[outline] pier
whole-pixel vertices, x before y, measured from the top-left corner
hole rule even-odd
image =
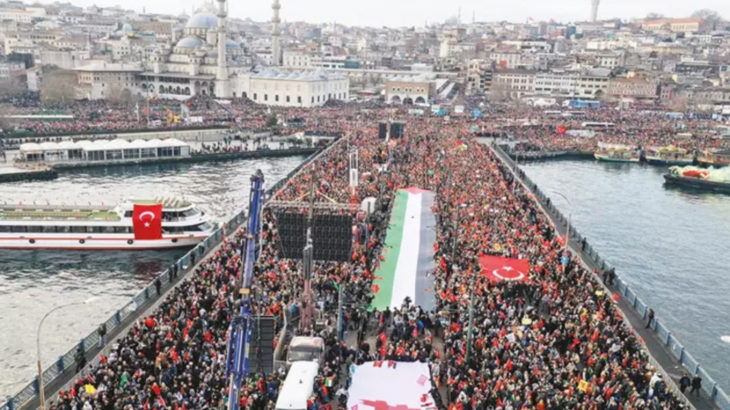
[[[59,173],[76,169],[144,165],[151,165],[195,163],[249,159],[270,158],[311,155],[322,150],[321,145],[311,147],[291,147],[283,149],[265,149],[229,152],[194,154],[189,156],[168,158],[160,157],[142,159],[126,160],[96,161],[52,163],[29,170],[7,164],[0,167],[0,183],[39,180],[49,180],[56,179]]]
[[[0,183],[24,181],[45,180],[52,180],[58,177],[57,171],[48,167],[41,167],[33,169],[27,169],[11,166],[4,164],[0,164]]]

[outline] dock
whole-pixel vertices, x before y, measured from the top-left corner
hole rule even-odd
[[[80,169],[125,166],[171,164],[196,163],[266,158],[274,158],[311,155],[320,151],[322,147],[315,146],[313,147],[293,147],[282,149],[264,149],[244,151],[213,153],[195,154],[183,157],[159,158],[161,157],[127,160],[73,162],[55,163],[31,169],[27,169],[8,164],[0,164],[0,183],[39,180],[55,180],[61,172]]]
[[[43,167],[31,169],[27,169],[14,166],[10,164],[0,164],[0,183],[9,182],[44,180],[52,180],[58,177],[57,171],[49,167]]]

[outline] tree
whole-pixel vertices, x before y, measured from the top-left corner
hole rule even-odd
[[[114,87],[109,90],[107,98],[108,101],[114,103],[122,105],[128,105],[132,103],[133,99],[132,93],[129,89],[120,87]]]
[[[45,104],[59,104],[64,105],[71,102],[75,99],[77,76],[73,71],[61,69],[55,66],[44,66],[42,80],[40,86],[40,93],[41,101]]]
[[[500,83],[495,81],[491,85],[488,96],[488,101],[493,103],[504,102],[510,100],[510,94],[509,89],[506,84]]]
[[[10,97],[15,96],[22,93],[27,89],[19,77],[8,77],[10,78],[0,79],[0,96],[5,97]]]
[[[266,126],[270,128],[273,127],[274,127],[278,124],[278,120],[276,116],[272,114],[271,116],[267,118]]]
[[[710,30],[714,30],[721,26],[722,19],[718,12],[714,10],[708,9],[700,9],[691,14],[691,18],[698,18],[702,19],[705,27]]]

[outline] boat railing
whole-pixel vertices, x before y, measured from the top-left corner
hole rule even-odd
[[[114,206],[101,203],[97,205],[89,203],[85,205],[81,204],[43,204],[13,203],[3,202],[0,206],[0,208],[6,209],[23,210],[33,211],[34,210],[53,211],[57,210],[88,211],[111,211],[114,207]]]
[[[235,215],[203,241],[196,246],[145,286],[139,293],[104,322],[109,341],[116,335],[121,335],[127,327],[132,325],[173,285],[179,281],[178,276],[184,275],[209,253],[228,235],[235,232],[247,219],[247,210],[245,209]],[[45,394],[68,388],[75,381],[76,353],[79,348],[85,355],[94,357],[103,349],[99,345],[100,336],[97,328],[81,340],[67,352],[59,357],[50,365],[46,364],[42,375]],[[38,400],[39,382],[37,376],[16,395],[7,397],[5,404],[0,405],[0,410],[11,410],[31,407]],[[295,168],[266,191],[267,200],[307,165],[340,141],[336,141],[327,148],[311,154]],[[158,296],[155,283],[159,279],[161,291]]]
[[[730,397],[686,349],[669,329],[656,315],[650,328],[658,340],[690,376],[699,375],[702,379],[702,388],[714,405],[724,410],[730,410]],[[543,192],[538,187],[499,146],[493,145],[492,148],[501,160],[515,171],[556,224],[561,224],[565,226],[566,219]],[[580,247],[585,239],[585,247],[580,257],[601,271],[612,268],[608,262],[601,258],[595,250],[579,232],[571,224],[570,235],[570,244],[575,247]],[[649,307],[618,273],[614,285],[621,297],[627,301],[641,318],[648,320]],[[673,384],[677,396],[683,398],[675,383],[670,377],[666,379]],[[651,364],[657,368],[663,367],[649,354]]]

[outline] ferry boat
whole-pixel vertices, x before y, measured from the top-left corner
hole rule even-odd
[[[594,156],[597,160],[609,162],[636,163],[640,162],[640,152],[629,146],[613,144],[609,145],[599,143],[599,148],[594,154]]]
[[[705,166],[711,166],[722,167],[730,165],[730,150],[724,149],[725,150],[710,149],[701,152],[697,159],[699,164]]]
[[[651,147],[648,151],[645,157],[647,162],[652,165],[675,166],[684,166],[693,164],[694,160],[694,156],[685,149],[671,145],[664,147]]]
[[[93,205],[84,206],[74,205],[32,204],[0,205],[0,248],[13,249],[64,249],[87,250],[123,250],[164,249],[194,246],[205,239],[217,229],[216,224],[210,222],[205,218],[205,214],[188,201],[177,199],[154,199],[152,200],[131,200],[117,206]]]
[[[704,169],[693,167],[683,167],[673,166],[669,168],[669,173],[664,174],[665,184],[696,189],[708,190],[717,192],[730,193],[730,169],[726,168],[722,169]]]

